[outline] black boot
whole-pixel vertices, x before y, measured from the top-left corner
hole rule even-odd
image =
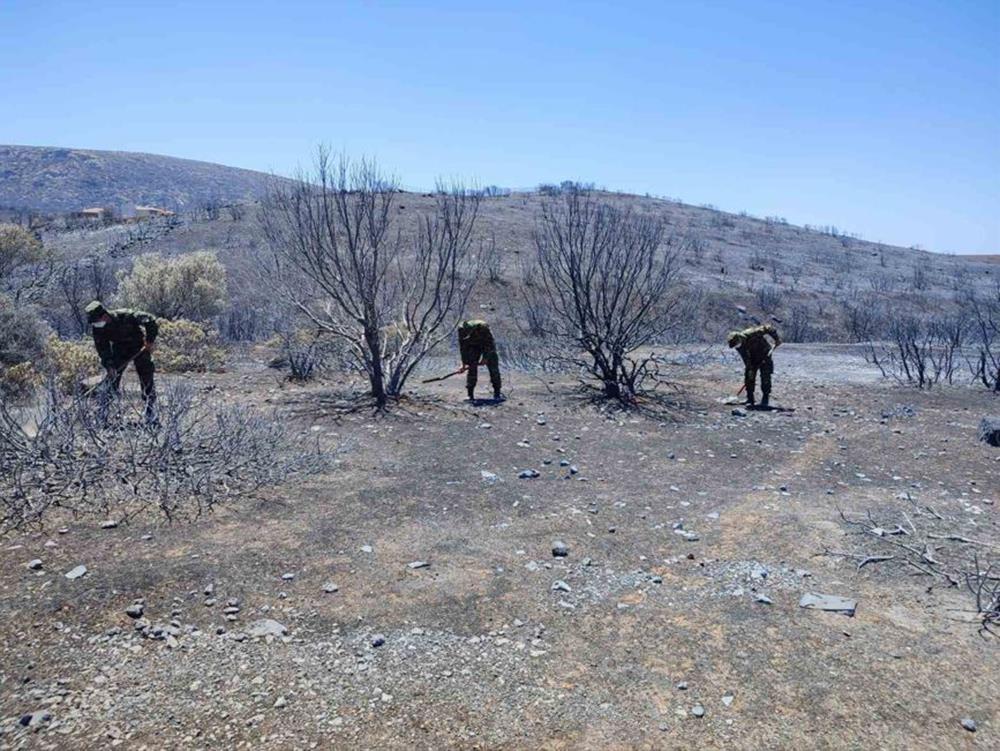
[[[770,394],[766,393],[762,395],[762,399],[760,403],[760,407],[764,409],[769,409],[769,395]]]
[[[474,389],[470,388],[467,389],[468,397],[468,398],[470,402],[474,402],[475,401],[474,394]]]
[[[500,390],[495,390],[494,393],[494,401],[499,402],[504,400],[504,398]]]

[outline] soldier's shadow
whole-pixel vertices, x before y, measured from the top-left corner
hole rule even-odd
[[[749,406],[745,407],[748,411],[769,412],[777,412],[781,413],[790,412],[794,412],[796,408],[769,405],[767,406],[757,405]]]
[[[495,408],[507,401],[503,399],[472,399],[470,403],[471,407],[480,407]]]

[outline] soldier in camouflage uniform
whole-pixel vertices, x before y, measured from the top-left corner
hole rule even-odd
[[[118,393],[122,376],[129,361],[133,361],[138,376],[145,405],[146,419],[152,423],[156,420],[155,407],[156,394],[154,379],[154,363],[151,355],[158,332],[158,325],[155,317],[146,312],[123,308],[109,311],[97,300],[86,305],[85,312],[92,329],[94,343],[102,365],[107,370],[107,379],[110,387],[105,393],[105,400]]]
[[[768,408],[771,389],[771,377],[774,367],[771,354],[781,343],[777,330],[772,325],[761,325],[730,333],[727,340],[728,346],[737,349],[745,365],[745,373],[746,405],[752,407],[755,403],[755,389],[756,373],[760,371],[762,397],[760,405]],[[773,347],[767,337],[773,339]]]
[[[499,360],[494,339],[490,329],[486,322],[481,320],[469,320],[462,322],[458,328],[458,339],[463,371],[467,373],[466,385],[469,399],[474,401],[474,390],[477,383],[478,367],[481,363],[487,365],[494,394],[494,400],[502,400],[501,387],[502,383],[499,367]]]

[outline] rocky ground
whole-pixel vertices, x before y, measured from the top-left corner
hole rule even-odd
[[[996,558],[1000,541],[1000,452],[975,439],[979,419],[1000,407],[984,390],[955,388],[925,393],[882,383],[847,349],[787,346],[778,353],[774,412],[745,412],[721,401],[741,382],[737,366],[720,353],[676,370],[684,402],[664,415],[602,415],[573,397],[566,379],[508,372],[509,401],[501,406],[464,404],[458,379],[418,388],[419,397],[387,416],[341,412],[331,385],[278,388],[274,374],[255,368],[198,379],[254,402],[269,402],[341,453],[330,473],[192,524],[101,524],[99,520],[57,520],[42,533],[5,538],[0,558],[0,748],[288,748],[781,748],[998,748],[1000,742],[1000,639],[979,634],[969,594],[892,559],[867,565],[831,552],[861,550],[840,514],[876,509],[922,524],[931,511]],[[808,593],[843,596],[857,602],[855,616],[799,607]]]

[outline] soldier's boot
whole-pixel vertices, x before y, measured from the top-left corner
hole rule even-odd
[[[469,387],[471,388],[467,388],[467,392],[469,401],[475,401],[474,392],[474,388]]]
[[[760,407],[765,409],[769,408],[769,393],[764,392],[760,403]]]

